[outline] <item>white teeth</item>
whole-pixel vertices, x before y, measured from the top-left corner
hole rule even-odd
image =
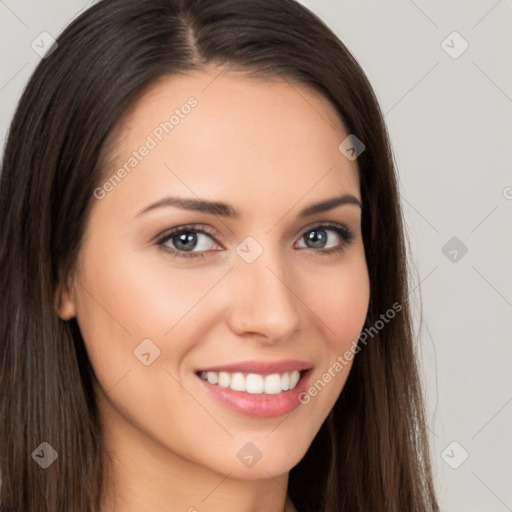
[[[259,394],[263,393],[264,387],[264,378],[262,375],[254,374],[248,374],[246,378],[246,389],[248,393],[255,394]]]
[[[229,387],[230,383],[230,376],[228,373],[224,372],[220,372],[218,375],[218,385],[221,387],[225,388]]]
[[[204,373],[206,374],[206,378],[210,384],[218,384],[219,378],[218,373],[215,372],[202,372],[201,376]]]
[[[297,371],[293,371],[290,375],[290,389],[293,389],[296,385],[299,380],[300,376],[300,373]]]
[[[236,373],[232,375],[230,385],[229,387],[234,390],[239,391],[246,391],[246,384],[245,379],[242,373]]]
[[[222,372],[208,372],[202,371],[200,376],[203,380],[207,380],[211,384],[218,385],[223,388],[229,388],[236,391],[246,392],[250,394],[276,394],[293,389],[297,384],[300,378],[300,371],[285,372],[281,374],[277,373],[267,375],[263,375],[251,373],[245,375],[239,372],[234,373]]]
[[[264,394],[276,394],[282,392],[281,383],[281,376],[278,374],[273,374],[265,377],[264,384]]]
[[[289,390],[290,388],[290,377],[289,373],[286,373],[282,375],[281,380],[281,386],[283,391]]]

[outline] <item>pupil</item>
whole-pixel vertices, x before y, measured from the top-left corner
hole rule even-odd
[[[175,244],[176,247],[181,250],[188,251],[192,250],[195,246],[197,242],[196,238],[196,234],[188,232],[189,233],[183,233],[177,236],[178,241]]]
[[[310,231],[308,236],[307,237],[306,243],[311,242],[313,247],[316,248],[321,248],[326,241],[325,230],[316,230]]]

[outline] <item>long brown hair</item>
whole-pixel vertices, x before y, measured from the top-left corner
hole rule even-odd
[[[367,149],[357,158],[363,207],[362,232],[370,279],[370,303],[365,328],[372,328],[395,303],[401,311],[361,345],[343,391],[302,461],[290,471],[289,492],[299,512],[432,512],[438,510],[432,479],[422,398],[410,320],[403,227],[394,166],[385,125],[376,99],[363,71],[339,39],[309,10],[292,0],[102,0],[80,16],[57,38],[57,47],[38,66],[25,89],[9,130],[0,179],[0,288],[3,295],[0,308],[0,462],[2,474],[1,505],[3,512],[98,512],[105,474],[101,433],[92,383],[94,376],[76,320],[62,321],[55,312],[57,286],[66,280],[76,260],[94,190],[105,172],[102,156],[108,153],[107,138],[128,108],[157,78],[211,65],[265,78],[280,77],[292,83],[313,88],[332,102],[348,132],[360,139]],[[59,458],[43,472],[30,455],[44,441],[56,449]]]

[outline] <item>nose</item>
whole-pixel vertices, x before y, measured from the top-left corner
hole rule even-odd
[[[276,343],[288,338],[298,329],[299,323],[298,309],[300,301],[291,286],[289,275],[291,271],[282,260],[282,256],[267,249],[253,263],[248,263],[241,258],[236,261],[234,269],[230,272],[229,285],[230,306],[227,317],[231,330],[239,336],[258,336],[268,342]]]

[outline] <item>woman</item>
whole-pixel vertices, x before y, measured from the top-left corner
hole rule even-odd
[[[81,15],[65,31],[32,76],[10,127],[0,182],[2,311],[1,322],[1,503],[4,511],[280,511],[438,511],[432,480],[420,387],[411,333],[401,215],[390,147],[379,108],[366,76],[344,46],[320,20],[292,0],[103,0]]]

